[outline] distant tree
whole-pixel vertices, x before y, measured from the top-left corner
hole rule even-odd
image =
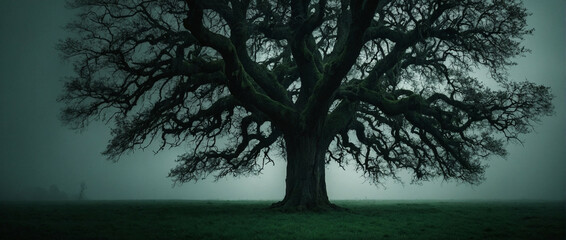
[[[49,200],[67,200],[68,198],[67,194],[59,189],[57,185],[54,184],[50,186],[47,198]]]
[[[83,182],[81,182],[80,186],[80,190],[78,196],[78,200],[85,200],[85,192],[87,188],[86,184],[83,180]]]
[[[519,42],[533,31],[526,25],[527,11],[518,0],[310,0],[149,0],[74,0],[68,5],[81,13],[67,28],[74,34],[57,46],[65,57],[74,63],[76,75],[67,80],[61,101],[67,104],[61,115],[64,122],[75,128],[83,128],[92,120],[103,120],[112,124],[112,138],[103,154],[116,162],[124,153],[149,146],[154,140],[160,142],[159,150],[186,144],[192,149],[177,159],[178,165],[169,175],[178,183],[201,179],[212,173],[218,178],[230,175],[260,174],[266,164],[274,162],[273,156],[282,155],[287,161],[286,191],[284,199],[273,206],[285,209],[326,209],[336,207],[328,201],[325,179],[325,165],[334,160],[341,166],[350,163],[376,184],[389,177],[397,179],[400,169],[413,173],[413,183],[439,177],[475,184],[482,181],[488,155],[506,155],[505,141],[518,140],[519,135],[530,132],[533,123],[553,112],[550,89],[530,82],[509,81],[506,71],[515,58],[529,52]],[[471,73],[485,70],[489,72],[485,79],[478,79]]]

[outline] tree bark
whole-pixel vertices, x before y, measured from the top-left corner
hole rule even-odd
[[[284,211],[321,211],[339,208],[335,205],[330,203],[327,194],[325,179],[325,151],[327,146],[321,141],[321,137],[314,134],[298,134],[296,135],[285,135],[287,158],[286,181],[286,192],[283,200],[272,205],[273,208],[278,208]]]

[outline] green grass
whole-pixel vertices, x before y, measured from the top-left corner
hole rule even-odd
[[[349,211],[316,213],[283,213],[266,209],[271,202],[253,201],[89,201],[85,202],[0,202],[0,239],[388,239],[546,239],[566,239],[566,211],[564,202],[451,202],[429,201],[336,201],[338,205],[349,208]]]

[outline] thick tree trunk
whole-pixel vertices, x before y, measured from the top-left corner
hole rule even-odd
[[[281,209],[285,211],[297,211],[312,210],[316,211],[332,209],[338,209],[335,205],[330,203],[327,195],[325,179],[325,152],[327,146],[320,142],[320,138],[314,135],[303,135],[285,136],[287,157],[286,192],[284,199],[280,202],[273,204],[272,207]]]

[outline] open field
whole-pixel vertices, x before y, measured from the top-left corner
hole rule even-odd
[[[429,201],[335,201],[339,205],[349,208],[349,211],[316,213],[283,213],[266,209],[271,202],[259,201],[87,201],[83,202],[0,202],[0,239],[385,239],[389,240],[402,239],[566,239],[566,211],[564,202],[451,202]]]

